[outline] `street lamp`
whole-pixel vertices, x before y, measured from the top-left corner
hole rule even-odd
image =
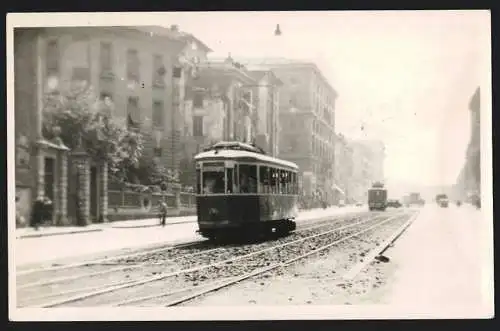
[[[276,36],[280,36],[282,33],[280,29],[280,25],[278,24],[277,24],[274,34]]]

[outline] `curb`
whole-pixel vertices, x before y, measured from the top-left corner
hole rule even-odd
[[[144,228],[151,227],[161,227],[161,224],[157,223],[159,224],[136,225],[124,226],[111,226],[111,228],[122,229]],[[191,223],[195,223],[198,221],[177,221],[179,222],[174,222],[166,223],[165,226],[180,224]]]
[[[81,233],[98,232],[105,230],[103,229],[89,229],[87,230],[80,230],[82,231],[77,230],[65,232],[50,233],[38,234],[31,234],[16,236],[16,239],[37,238],[39,237],[54,236],[60,235],[77,234]]]

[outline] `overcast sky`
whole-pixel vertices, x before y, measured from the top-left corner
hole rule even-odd
[[[453,184],[463,164],[469,133],[468,102],[482,78],[479,66],[485,48],[481,41],[490,20],[483,12],[398,12],[294,12],[170,13],[164,25],[178,24],[181,30],[192,33],[214,50],[213,56],[227,56],[229,52],[236,60],[240,57],[285,57],[295,59],[310,59],[317,63],[339,95],[336,107],[336,131],[353,138],[381,139],[385,142],[387,151],[385,172],[389,182],[401,181],[430,185]],[[272,35],[278,22],[284,35],[278,38]]]

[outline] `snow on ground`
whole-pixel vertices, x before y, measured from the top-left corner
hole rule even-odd
[[[15,246],[15,260],[17,266],[33,263],[39,263],[73,257],[77,257],[109,251],[115,251],[127,248],[137,248],[150,245],[161,244],[166,244],[177,241],[188,241],[202,238],[195,233],[197,227],[197,223],[185,223],[162,227],[156,227],[125,229],[111,228],[104,231],[42,237],[21,239],[16,239]]]
[[[152,226],[159,223],[158,219],[118,222],[108,223],[113,226],[105,225],[103,231],[31,238],[18,238],[15,242],[15,260],[17,266],[35,263],[42,263],[50,261],[74,257],[78,257],[110,251],[116,251],[129,248],[138,248],[146,246],[203,239],[195,233],[198,228],[197,223],[188,221],[196,221],[196,216],[173,218],[178,222],[185,222],[164,227]],[[364,207],[354,207],[340,208],[333,207],[325,209],[318,209],[300,212],[297,222],[306,222],[313,219],[350,213],[366,211]]]
[[[395,246],[387,251],[385,255],[390,258],[393,265],[392,284],[385,300],[390,304],[404,306],[432,309],[437,307],[458,306],[478,306],[484,303],[481,290],[482,282],[481,275],[484,265],[482,261],[481,236],[481,230],[486,220],[482,219],[480,212],[467,205],[460,207],[440,208],[434,205],[430,205],[422,210],[420,217],[414,222],[409,231],[398,240]]]
[[[480,212],[469,206],[442,208],[432,205],[422,208],[419,215],[402,236],[383,254],[390,259],[387,263],[375,260],[365,268],[351,281],[347,282],[338,277],[340,264],[332,255],[309,260],[287,271],[265,277],[255,278],[196,300],[191,304],[198,305],[310,305],[336,305],[340,304],[355,305],[382,305],[393,308],[398,318],[418,313],[429,318],[484,317],[493,315],[493,301],[487,293],[493,293],[493,284],[489,288],[481,281],[485,266],[482,257],[482,248],[485,238],[481,236],[484,223],[488,221],[482,218]],[[349,250],[341,244],[334,255],[341,255]]]

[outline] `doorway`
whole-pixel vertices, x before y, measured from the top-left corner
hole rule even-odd
[[[45,157],[44,162],[44,195],[52,201],[52,211],[56,210],[55,209],[55,180],[55,159],[51,157]],[[49,220],[50,223],[53,223],[54,218],[52,214],[52,220]]]

